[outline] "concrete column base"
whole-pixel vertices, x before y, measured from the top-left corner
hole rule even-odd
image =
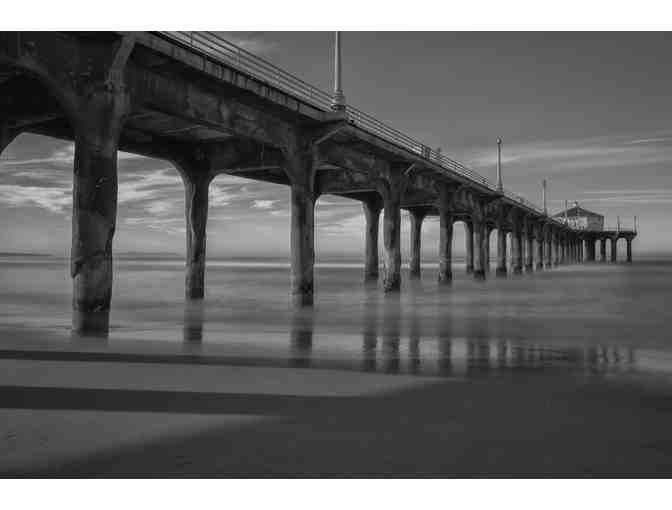
[[[443,270],[445,271],[440,271],[438,277],[438,283],[441,285],[451,285],[453,279],[452,270]]]
[[[474,270],[473,273],[474,280],[480,281],[486,279],[486,274],[484,269],[480,269],[478,270]]]

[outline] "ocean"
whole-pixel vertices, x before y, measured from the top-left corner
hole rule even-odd
[[[546,369],[615,374],[649,373],[664,377],[672,373],[672,320],[667,301],[672,295],[672,260],[636,260],[634,264],[594,264],[573,265],[500,279],[494,277],[494,265],[486,282],[473,281],[460,263],[453,268],[454,282],[449,288],[438,288],[436,266],[425,262],[421,281],[409,280],[407,267],[402,270],[403,285],[400,294],[384,295],[380,286],[363,284],[361,265],[345,263],[317,264],[315,275],[316,293],[314,308],[297,310],[289,304],[289,265],[283,261],[269,262],[209,260],[207,267],[205,300],[201,303],[184,303],[184,263],[180,260],[153,260],[145,257],[116,259],[109,339],[74,338],[70,332],[71,310],[71,285],[67,258],[4,256],[0,259],[0,348],[6,351],[103,352],[145,361],[189,358],[190,362],[319,368],[454,377],[486,376],[509,370]]]

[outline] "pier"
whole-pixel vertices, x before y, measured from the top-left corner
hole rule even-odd
[[[340,42],[337,38],[334,93],[326,93],[210,32],[138,32],[134,33],[0,32],[0,153],[21,133],[33,133],[75,142],[72,227],[73,331],[83,334],[107,334],[113,279],[112,260],[117,207],[117,150],[168,160],[178,169],[185,186],[186,253],[185,296],[189,301],[205,297],[206,237],[209,183],[221,173],[288,186],[291,194],[291,298],[298,307],[314,305],[314,218],[316,201],[323,195],[336,195],[361,202],[366,221],[363,280],[381,281],[385,293],[401,290],[401,209],[411,213],[411,278],[419,278],[423,219],[438,215],[440,228],[438,285],[451,285],[453,223],[464,222],[466,234],[467,271],[480,281],[490,276],[490,236],[497,231],[496,277],[586,262],[617,262],[617,241],[626,239],[626,262],[631,262],[636,229],[582,230],[549,215],[545,202],[541,208],[503,186],[500,164],[496,183],[460,163],[347,104],[340,81]],[[379,220],[382,212],[382,257],[379,261]]]

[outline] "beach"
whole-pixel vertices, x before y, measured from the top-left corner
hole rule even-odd
[[[183,304],[179,263],[128,261],[118,263],[110,336],[106,339],[76,338],[69,333],[69,282],[60,260],[0,263],[4,309],[0,331],[0,473],[4,476],[120,477],[142,476],[260,477],[271,476],[531,477],[671,476],[672,446],[668,439],[672,416],[672,347],[666,335],[672,319],[664,311],[672,265],[664,261],[608,266],[586,264],[477,284],[458,272],[450,290],[438,291],[429,263],[421,282],[405,281],[401,294],[394,299],[362,284],[359,266],[317,267],[316,310],[293,312],[287,302],[287,269],[281,266],[214,264],[208,275],[208,297],[201,306]]]

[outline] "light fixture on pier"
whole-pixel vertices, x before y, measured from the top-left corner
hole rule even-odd
[[[341,111],[345,109],[345,97],[342,89],[341,66],[341,40],[340,31],[335,31],[334,62],[334,90],[331,107],[335,111]]]
[[[502,176],[501,169],[501,153],[502,139],[498,137],[497,142],[498,150],[497,173],[497,190],[502,193],[503,190]]]
[[[547,195],[546,197],[547,191],[547,183],[545,178],[542,182],[542,193],[543,211],[546,216],[548,214],[547,207]]]

